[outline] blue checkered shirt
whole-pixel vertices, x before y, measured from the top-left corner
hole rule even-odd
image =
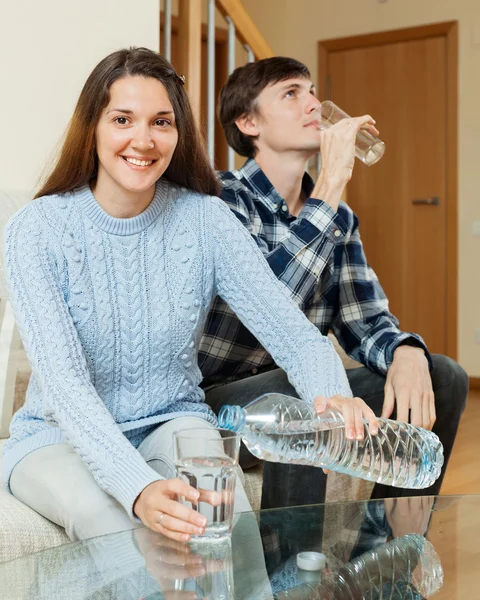
[[[249,159],[239,171],[219,173],[223,187],[221,196],[252,236],[262,251],[272,270],[299,307],[325,336],[331,329],[340,344],[349,356],[374,371],[385,374],[392,362],[395,349],[401,344],[412,344],[424,348],[431,366],[431,360],[424,342],[419,335],[400,331],[398,320],[389,312],[388,301],[374,272],[368,265],[360,236],[358,218],[346,204],[341,202],[336,213],[322,200],[309,197],[315,187],[312,178],[306,173],[303,179],[303,191],[308,199],[297,217],[290,214],[287,204],[270,182],[255,160]],[[220,381],[239,379],[273,366],[273,359],[240,321],[226,303],[217,296],[209,314],[200,348],[199,362],[204,378],[204,387]]]

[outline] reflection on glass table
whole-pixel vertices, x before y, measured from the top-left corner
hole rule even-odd
[[[438,555],[429,541],[417,534],[410,534],[379,545],[376,549],[367,552],[338,570],[323,577],[318,576],[318,581],[301,584],[296,587],[280,591],[274,595],[275,600],[355,600],[359,598],[367,600],[383,599],[394,600],[420,600],[431,596],[443,586],[443,572]]]
[[[343,503],[291,508],[241,514],[234,526],[231,540],[220,543],[185,544],[173,542],[146,529],[133,530],[62,546],[0,565],[0,598],[7,600],[39,599],[72,600],[188,600],[192,599],[225,600],[360,600],[439,598],[451,600],[476,597],[480,584],[478,540],[480,536],[480,496],[412,498]],[[297,554],[308,551],[321,552],[326,558],[326,565],[318,572],[303,571],[297,567]]]

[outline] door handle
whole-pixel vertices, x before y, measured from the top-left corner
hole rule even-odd
[[[412,204],[417,205],[432,205],[437,206],[441,203],[439,197],[430,197],[432,198],[416,199],[412,200]]]

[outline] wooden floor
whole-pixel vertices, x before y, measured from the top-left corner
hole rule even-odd
[[[480,534],[480,500],[471,496],[458,501],[446,497],[436,505],[436,509],[429,528],[429,538],[440,558],[444,575],[442,588],[433,596],[437,600],[478,600],[480,596],[479,544]],[[480,494],[480,389],[470,393],[443,484],[441,495]]]
[[[470,391],[466,409],[461,421],[456,441],[441,490],[441,495],[462,494],[480,494],[480,390]]]

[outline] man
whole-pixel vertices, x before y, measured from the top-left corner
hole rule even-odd
[[[242,66],[231,75],[220,96],[219,116],[230,146],[249,159],[239,171],[221,173],[223,199],[255,239],[275,275],[285,286],[286,291],[325,336],[332,330],[345,352],[365,366],[347,371],[353,395],[363,398],[378,416],[394,418],[430,429],[438,434],[444,446],[445,465],[438,481],[426,490],[403,490],[377,485],[371,497],[377,498],[438,493],[465,405],[469,381],[463,369],[446,356],[430,355],[422,338],[416,334],[402,332],[395,317],[389,312],[388,302],[376,276],[367,263],[360,236],[358,218],[340,199],[354,168],[354,146],[356,134],[361,127],[378,134],[371,116],[346,119],[323,131],[319,130],[321,107],[307,68],[294,59],[275,57]],[[244,404],[267,391],[297,395],[284,374],[223,301],[217,298],[210,313],[201,347],[200,364],[203,373],[207,401],[217,412],[223,404]],[[265,463],[262,508],[322,502],[325,496],[326,480],[322,470],[311,467]],[[322,171],[315,183],[305,172],[305,162],[321,148]]]

